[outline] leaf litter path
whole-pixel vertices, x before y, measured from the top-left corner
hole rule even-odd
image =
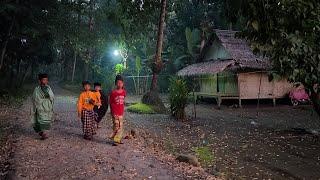
[[[208,179],[211,177],[205,176],[201,176],[193,172],[192,167],[187,167],[190,171],[186,172],[186,168],[181,170],[180,165],[174,161],[174,157],[169,157],[167,162],[162,156],[162,160],[156,157],[139,139],[127,140],[124,145],[114,147],[106,140],[111,131],[111,121],[107,118],[103,120],[102,128],[98,130],[98,132],[93,141],[87,141],[82,138],[81,123],[77,120],[76,113],[76,97],[71,93],[55,86],[54,90],[56,94],[55,105],[55,119],[49,135],[50,138],[42,142],[34,132],[31,127],[29,115],[30,109],[30,99],[26,101],[17,114],[19,118],[15,123],[17,137],[16,148],[13,160],[13,165],[14,171],[10,179],[111,179],[183,179],[204,178]]]

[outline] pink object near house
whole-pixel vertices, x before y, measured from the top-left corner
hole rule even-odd
[[[304,87],[301,85],[295,88],[291,91],[290,90],[289,98],[290,98],[293,105],[295,106],[300,104],[301,103],[305,103],[310,102],[310,98]]]

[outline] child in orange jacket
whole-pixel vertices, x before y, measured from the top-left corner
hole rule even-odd
[[[82,83],[84,90],[80,95],[78,102],[78,117],[81,119],[84,136],[84,139],[88,140],[92,140],[93,135],[97,134],[96,133],[96,121],[97,115],[93,110],[93,109],[95,105],[99,106],[101,105],[100,101],[100,97],[97,96],[97,94],[91,91],[91,86],[89,82],[85,81]]]

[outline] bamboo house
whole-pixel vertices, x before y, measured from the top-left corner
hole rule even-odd
[[[201,63],[192,64],[180,70],[177,74],[185,77],[194,78],[199,87],[197,89],[195,93],[195,98],[204,97],[212,97],[216,98],[219,108],[223,99],[235,99],[239,100],[239,105],[241,108],[241,100],[250,99],[272,99],[275,106],[277,99],[285,97],[289,92],[293,85],[284,78],[282,79],[276,79],[269,81],[268,71],[270,70],[271,66],[268,59],[256,56],[252,51],[245,40],[236,38],[235,35],[236,31],[222,30],[216,30],[214,35],[205,46],[200,56]]]

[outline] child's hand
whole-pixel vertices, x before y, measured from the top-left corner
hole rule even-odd
[[[96,105],[100,107],[101,105],[102,107],[102,103],[101,102],[97,102]]]
[[[89,99],[89,103],[94,105],[95,103],[96,102],[92,99]]]

